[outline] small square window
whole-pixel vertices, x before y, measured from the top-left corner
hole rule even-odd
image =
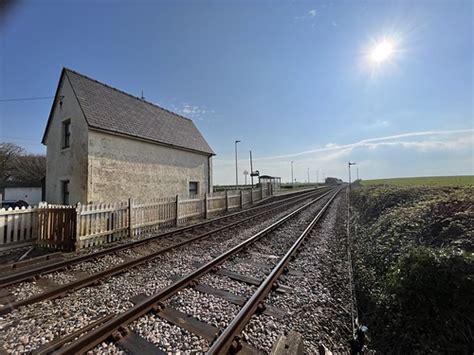
[[[71,131],[71,123],[70,119],[67,120],[62,122],[62,147],[63,149],[68,148],[70,147]]]
[[[190,196],[194,196],[198,194],[198,182],[189,182],[189,194]]]
[[[69,180],[62,180],[61,183],[61,188],[62,204],[65,205],[69,205]]]

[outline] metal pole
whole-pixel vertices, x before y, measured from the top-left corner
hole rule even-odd
[[[236,176],[236,190],[238,190],[238,162],[237,149],[237,145],[240,141],[239,140],[235,140],[235,166],[236,172],[235,170]]]
[[[351,191],[351,165],[356,165],[356,163],[353,163],[349,161],[348,163],[349,177],[349,191]]]
[[[250,149],[250,164],[251,172],[250,170],[251,176],[251,180],[252,190],[254,186],[253,179],[253,165],[252,156],[252,152]]]
[[[351,170],[350,166],[351,168],[351,164],[352,163],[348,162],[349,178],[349,192],[351,189]]]
[[[292,186],[294,189],[294,185],[293,170],[293,161],[291,161],[291,178]]]

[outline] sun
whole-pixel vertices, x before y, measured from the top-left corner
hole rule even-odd
[[[371,50],[369,54],[370,60],[374,63],[380,63],[388,60],[393,56],[394,50],[394,46],[392,42],[388,40],[385,39],[381,41],[375,44],[375,45]]]

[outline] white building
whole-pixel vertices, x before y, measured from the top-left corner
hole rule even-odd
[[[191,120],[68,69],[63,69],[60,78],[55,97],[42,141],[47,147],[46,201],[50,203],[71,204],[77,203],[125,201],[129,198],[142,199],[180,195],[198,194],[212,191],[212,157],[214,153],[195,125]]]
[[[43,199],[43,191],[41,182],[20,182],[8,181],[0,184],[0,200],[4,201],[5,200],[22,200],[26,202],[30,205],[38,205]]]

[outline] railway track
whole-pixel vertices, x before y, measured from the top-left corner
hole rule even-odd
[[[236,245],[151,295],[143,295],[137,298],[133,307],[115,315],[107,315],[86,327],[64,337],[58,338],[39,349],[38,354],[54,353],[63,354],[84,353],[105,341],[110,341],[130,353],[144,352],[163,353],[160,349],[142,337],[139,322],[142,317],[156,317],[183,328],[185,332],[190,332],[206,340],[208,354],[225,354],[229,352],[236,352],[247,346],[241,339],[239,335],[252,316],[261,312],[269,312],[278,315],[278,310],[264,308],[263,301],[271,291],[292,292],[288,288],[278,284],[278,279],[314,227],[323,215],[339,192],[339,189],[329,191],[313,199]],[[172,306],[178,304],[177,297],[185,296],[187,292],[211,295],[226,300],[231,305],[239,305],[239,310],[225,326],[224,331]],[[219,275],[227,279],[253,285],[252,294],[247,297],[203,284],[199,282],[210,275]],[[263,277],[258,278],[233,271],[242,267],[233,265],[238,261],[248,260],[253,250],[260,250],[259,259],[265,261],[260,270]],[[271,252],[271,255],[265,256],[264,252]],[[275,243],[274,238],[280,241]],[[317,207],[322,203],[322,207]]]
[[[0,315],[4,315],[20,307],[46,300],[64,296],[72,292],[88,286],[100,284],[106,279],[123,273],[127,270],[149,262],[174,249],[197,242],[217,233],[237,227],[256,219],[282,210],[317,195],[330,193],[325,190],[319,190],[291,197],[286,199],[214,219],[209,221],[181,228],[149,238],[109,248],[93,253],[64,260],[56,260],[54,256],[37,265],[32,264],[31,260],[25,261],[22,269],[5,275],[0,278],[0,283],[3,287],[22,282],[32,282],[44,285],[45,290],[33,294],[28,297],[16,300],[6,293],[2,302],[4,306],[0,308]],[[101,267],[89,274],[82,271],[77,271],[77,267],[89,263],[100,263],[102,259],[118,257],[119,262],[108,266],[108,262],[103,263],[106,267]],[[58,270],[66,281],[61,285],[57,285],[47,277]]]

